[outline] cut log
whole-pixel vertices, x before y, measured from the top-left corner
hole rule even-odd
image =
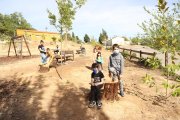
[[[104,84],[103,99],[110,100],[118,100],[119,98],[118,99],[118,94],[119,82],[114,82],[110,83],[106,83]]]

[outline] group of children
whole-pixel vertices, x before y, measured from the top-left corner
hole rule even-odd
[[[100,49],[97,45],[93,50],[94,56],[93,62],[92,67],[91,65],[93,71],[91,75],[91,88],[89,100],[89,107],[91,108],[97,105],[98,108],[101,108],[102,104],[101,102],[100,91],[103,86],[104,82],[104,75],[102,69],[103,71],[103,58],[100,51],[101,51],[101,47]],[[123,81],[120,76],[123,73],[124,61],[123,57],[120,52],[118,44],[114,44],[112,48],[113,48],[113,53],[110,55],[108,65],[109,77],[113,79],[111,80],[114,82],[119,82],[120,84],[120,94],[123,98],[124,94],[123,89]],[[40,52],[41,57],[41,61],[42,65],[46,65],[48,68],[54,57],[54,55],[50,50],[49,48],[45,49],[43,40],[41,40],[39,45],[38,48]],[[53,52],[58,52],[57,50]]]
[[[39,65],[42,65],[46,67],[49,67],[52,61],[53,61],[54,55],[49,48],[45,49],[44,42],[42,39],[40,42],[40,46],[39,44],[38,48],[40,52],[41,60],[41,64]]]
[[[91,75],[91,88],[89,100],[89,107],[91,108],[97,105],[98,108],[101,108],[102,104],[101,102],[100,91],[103,86],[104,80],[104,75],[102,71],[103,69],[102,65],[103,63],[103,59],[101,55],[100,49],[96,49],[99,47],[95,47],[93,51],[95,55],[96,53],[97,55],[97,56],[92,65],[92,69],[93,71]],[[113,53],[110,55],[108,65],[109,77],[113,79],[111,80],[114,82],[119,82],[120,84],[120,94],[123,98],[124,97],[123,86],[123,79],[122,81],[120,75],[122,75],[123,71],[124,63],[124,59],[120,52],[118,44],[114,44],[113,47]]]

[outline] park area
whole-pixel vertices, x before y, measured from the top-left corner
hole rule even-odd
[[[92,72],[91,68],[93,49],[92,45],[88,44],[83,45],[86,49],[86,55],[75,54],[75,58],[74,61],[69,60],[63,64],[59,65],[55,68],[51,67],[49,72],[43,73],[38,72],[39,68],[40,58],[38,48],[39,41],[32,41],[28,43],[32,56],[28,57],[16,58],[13,50],[10,53],[10,57],[7,57],[8,45],[1,46],[0,68],[0,119],[3,120],[179,120],[180,116],[180,101],[179,97],[165,96],[165,90],[161,84],[165,81],[166,78],[160,70],[156,69],[157,70],[148,69],[133,62],[126,59],[125,62],[125,70],[122,79],[124,80],[125,88],[125,97],[118,96],[118,100],[102,100],[103,107],[100,110],[95,108],[92,109],[88,108],[88,100],[87,96],[90,91],[90,76]],[[104,59],[103,70],[105,77],[105,82],[111,81],[108,75],[108,58],[111,53],[112,52],[103,48],[102,51],[102,55]],[[150,87],[146,84],[144,84],[142,78],[147,74],[152,75],[156,81],[156,87]],[[67,48],[70,48],[75,51],[79,49],[81,45],[67,40]],[[49,42],[45,42],[45,46],[53,49],[55,45]],[[28,56],[28,51],[24,50],[22,54]],[[171,84],[176,81],[170,81]],[[168,90],[169,94],[172,90]]]

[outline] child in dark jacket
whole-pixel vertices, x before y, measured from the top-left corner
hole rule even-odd
[[[91,86],[91,90],[89,99],[90,103],[89,101],[89,107],[91,108],[95,106],[96,104],[98,108],[101,108],[102,105],[100,95],[100,90],[103,86],[103,81],[104,83],[103,77],[104,79],[104,74],[101,72],[99,67],[97,63],[93,63],[92,66],[93,71],[91,75],[91,84],[90,82]]]

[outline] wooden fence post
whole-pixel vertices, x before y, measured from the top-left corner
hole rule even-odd
[[[140,60],[142,57],[142,51],[140,49]]]
[[[132,51],[130,48],[130,61],[131,59],[132,55],[131,57]]]

